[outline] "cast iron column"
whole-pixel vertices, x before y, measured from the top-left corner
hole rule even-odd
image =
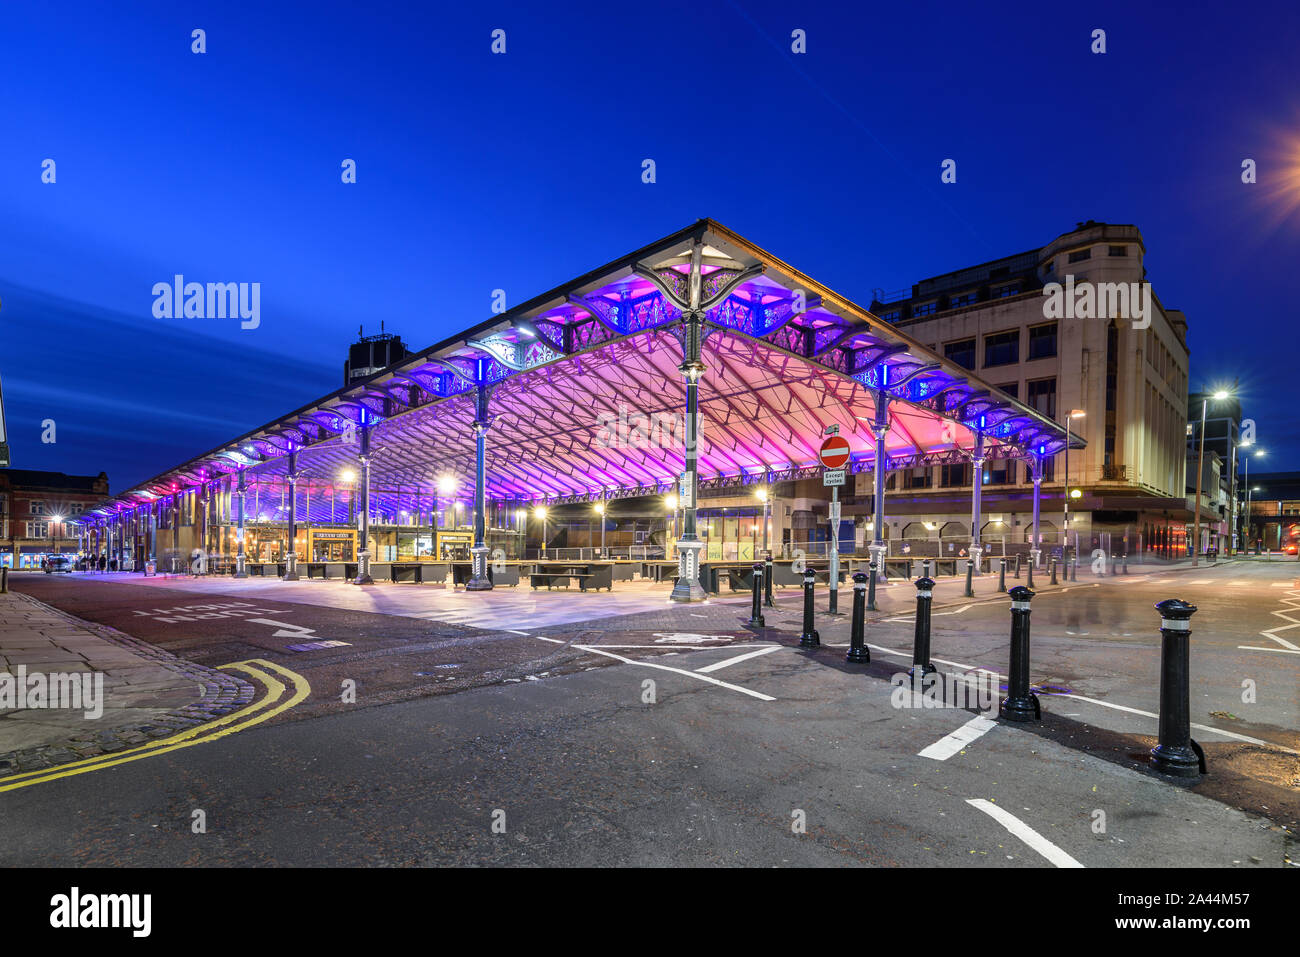
[[[1039,558],[1041,545],[1040,510],[1040,490],[1042,479],[1043,465],[1041,456],[1035,455],[1030,459],[1030,467],[1032,472],[1033,490],[1033,535],[1030,552],[1030,567],[1036,566]]]
[[[363,420],[360,430],[360,439],[361,451],[359,457],[360,470],[359,485],[360,497],[358,517],[358,565],[357,576],[352,583],[360,585],[374,584],[370,571],[369,528],[370,436],[370,426]]]
[[[686,397],[685,464],[681,502],[684,518],[682,535],[678,543],[679,574],[670,599],[677,602],[706,601],[707,595],[699,581],[700,555],[703,544],[696,536],[696,518],[698,495],[698,380],[705,370],[701,357],[704,328],[704,313],[695,311],[683,314],[683,344],[684,360],[679,368],[685,378]],[[699,271],[692,269],[692,303],[698,302]]]
[[[471,579],[466,584],[467,591],[491,590],[493,586],[488,573],[488,548],[486,544],[486,489],[485,452],[486,436],[492,421],[488,413],[488,388],[480,381],[477,387],[475,407],[476,413],[472,427],[475,435],[476,453],[476,482],[474,498],[474,543],[471,549],[472,569]]]
[[[240,469],[238,476],[238,483],[236,491],[237,503],[237,527],[236,538],[237,546],[235,578],[244,578],[248,576],[245,567],[245,512],[246,478],[244,470]]]
[[[981,573],[981,561],[982,555],[980,538],[982,480],[982,469],[985,458],[984,449],[985,437],[983,433],[977,431],[972,457],[973,482],[972,499],[971,538],[970,557],[974,561],[973,574],[977,575]]]
[[[295,581],[300,579],[297,568],[296,541],[297,516],[296,509],[296,484],[298,477],[298,463],[296,451],[289,451],[286,477],[289,487],[289,506],[287,519],[288,525],[288,545],[286,555],[284,581]]]
[[[884,510],[886,459],[886,439],[888,432],[888,398],[883,391],[875,391],[876,412],[871,431],[875,437],[874,472],[874,498],[873,541],[869,549],[878,582],[884,584],[887,580],[885,562],[886,546],[884,540]],[[882,366],[882,375],[886,374]]]

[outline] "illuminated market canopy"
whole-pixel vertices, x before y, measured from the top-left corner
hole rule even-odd
[[[826,426],[838,424],[854,450],[850,472],[873,468],[871,427],[881,395],[888,403],[887,469],[965,461],[980,432],[989,457],[1047,458],[1066,447],[1065,429],[726,228],[706,219],[520,305],[182,464],[117,496],[101,512],[137,505],[245,470],[247,482],[273,486],[285,477],[291,452],[308,487],[327,491],[358,461],[357,431],[370,429],[372,502],[377,510],[394,511],[426,503],[446,475],[455,475],[462,490],[474,488],[476,394],[485,385],[491,424],[486,446],[487,499],[552,503],[663,493],[673,488],[684,468],[683,300],[687,298],[693,253],[699,249],[701,300],[706,319],[700,382],[699,482],[701,491],[815,475],[817,449]],[[330,504],[317,495],[303,519],[323,517]]]

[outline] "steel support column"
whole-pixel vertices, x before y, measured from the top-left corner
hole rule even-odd
[[[474,496],[474,539],[471,551],[472,575],[466,586],[467,591],[478,591],[491,590],[493,586],[488,573],[488,548],[486,542],[486,479],[485,456],[486,436],[492,421],[488,413],[488,400],[489,392],[480,375],[480,380],[477,386],[475,409],[475,419],[472,426],[475,436],[475,456],[476,482]]]

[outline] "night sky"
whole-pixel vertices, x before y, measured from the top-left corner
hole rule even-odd
[[[364,5],[248,3],[6,4],[0,9],[0,368],[14,467],[108,474],[116,492],[341,386],[342,362],[359,325],[398,333],[419,349],[489,317],[494,288],[513,305],[707,215],[860,303],[931,275],[1042,246],[1083,219],[1138,224],[1146,238],[1148,277],[1165,306],[1187,312],[1194,391],[1240,380],[1244,415],[1255,419],[1266,470],[1300,469],[1300,430],[1295,423],[1297,276],[1300,242],[1300,8],[1293,2],[1247,4],[816,4],[764,3]],[[154,318],[152,286],[179,274],[198,282],[261,282],[261,326],[243,331],[237,319]],[[1257,160],[1259,183],[1241,183],[1242,159]],[[958,183],[940,184],[940,163],[956,159]],[[790,53],[793,29],[807,31],[807,54]],[[494,28],[506,30],[506,55],[489,52]],[[207,53],[191,53],[192,29],[206,30]],[[341,162],[357,161],[357,184],[341,183]],[[1093,29],[1106,30],[1106,54],[1090,53]],[[40,442],[43,419],[57,422],[57,443]],[[644,158],[656,161],[657,183],[641,183]],[[44,159],[56,160],[56,183],[41,183]]]

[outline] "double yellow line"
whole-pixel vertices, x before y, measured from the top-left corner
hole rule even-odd
[[[61,765],[56,768],[28,772],[0,778],[0,793],[123,764],[220,739],[261,723],[299,704],[309,696],[311,689],[305,677],[264,659],[251,659],[220,666],[224,670],[243,672],[264,686],[268,692],[261,699],[239,710],[214,721],[197,726],[175,735],[132,748]]]

